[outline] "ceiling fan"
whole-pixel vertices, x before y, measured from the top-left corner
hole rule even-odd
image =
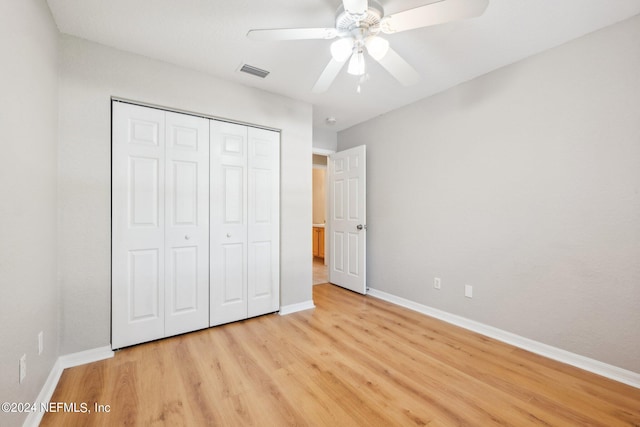
[[[477,16],[481,15],[488,6],[489,0],[438,0],[426,5],[385,16],[383,7],[374,0],[343,0],[336,14],[335,27],[331,28],[252,29],[246,34],[250,39],[264,41],[326,39],[339,38],[330,45],[332,58],[313,87],[313,92],[320,93],[327,90],[349,59],[348,73],[358,76],[365,75],[365,51],[403,85],[407,86],[417,83],[420,77],[416,70],[391,48],[388,41],[380,36],[380,33],[390,34]]]

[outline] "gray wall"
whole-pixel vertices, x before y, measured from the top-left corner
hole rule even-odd
[[[320,127],[313,127],[313,148],[332,152],[336,151],[337,143],[337,134],[335,131]]]
[[[613,365],[640,373],[640,135],[640,16],[628,20],[337,134],[339,150],[366,143],[368,154],[368,286]],[[464,283],[474,285],[474,299],[464,298]],[[442,290],[433,289],[433,277],[442,278]]]
[[[312,277],[309,253],[311,245],[311,204],[312,109],[309,104],[213,78],[208,75],[68,36],[60,37],[60,234],[59,245],[62,294],[62,350],[64,354],[109,345],[110,337],[110,97],[115,96],[157,105],[281,129],[281,305],[287,305],[310,301]]]
[[[0,1],[0,92],[2,101],[0,105],[0,146],[2,150],[0,159],[0,402],[34,402],[58,355],[59,324],[58,320],[59,292],[56,276],[56,229],[57,225],[56,184],[57,158],[56,154],[57,122],[57,30],[44,0]],[[0,412],[0,425],[19,425],[26,416]],[[18,360],[24,353],[27,357],[27,376],[23,384],[18,383]],[[38,356],[37,333],[44,331],[45,349],[43,355]]]

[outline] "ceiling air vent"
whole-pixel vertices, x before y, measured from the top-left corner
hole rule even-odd
[[[261,78],[265,78],[270,72],[244,63],[240,69],[241,72],[247,73]]]

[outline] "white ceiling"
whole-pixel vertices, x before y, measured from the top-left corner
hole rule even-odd
[[[336,10],[342,0],[47,0],[61,32],[120,49],[206,72],[221,78],[308,102],[314,105],[314,127],[327,127],[324,119],[332,115],[338,122],[329,128],[338,131],[547,49],[640,13],[640,0],[491,0],[485,14],[477,18],[386,36],[394,49],[419,71],[423,79],[415,86],[403,87],[372,60],[366,61],[370,79],[363,85],[361,94],[356,93],[357,78],[346,73],[345,68],[327,92],[322,94],[312,93],[311,88],[330,59],[329,40],[258,42],[246,39],[248,29],[314,27],[333,27]],[[388,14],[433,2],[433,0],[379,0]],[[237,71],[243,62],[271,71],[264,80]]]

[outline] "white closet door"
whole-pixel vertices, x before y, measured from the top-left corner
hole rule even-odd
[[[280,134],[277,132],[254,128],[248,128],[248,165],[249,169],[248,222],[248,317],[252,317],[279,310],[279,215],[279,152]]]
[[[164,224],[164,192],[163,188],[165,168],[164,112],[157,110],[121,103],[113,102],[112,135],[113,140],[112,155],[112,347],[117,348],[164,337]]]
[[[165,218],[166,216],[165,235],[165,336],[173,335],[208,327],[209,321],[209,120],[187,115],[167,112],[165,125],[166,145]]]
[[[247,317],[247,209],[246,197],[247,191],[247,127],[218,121],[211,121],[210,168],[210,228],[210,326],[241,320]]]

